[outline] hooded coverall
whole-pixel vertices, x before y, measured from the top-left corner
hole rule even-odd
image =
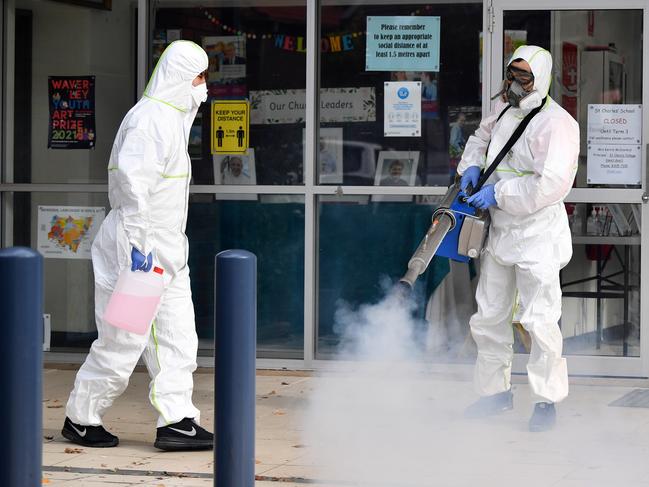
[[[142,355],[150,376],[150,401],[159,414],[158,427],[178,422],[184,418],[199,418],[200,412],[192,403],[193,380],[192,374],[196,368],[197,341],[188,265],[188,243],[185,233],[191,165],[187,149],[190,129],[199,107],[191,97],[193,79],[208,68],[208,57],[201,47],[190,41],[175,41],[164,51],[140,100],[126,115],[116,135],[109,161],[109,198],[112,209],[104,220],[92,246],[92,255],[95,283],[95,313],[98,335],[77,375],[66,409],[67,416],[76,424],[101,426],[103,414],[126,388],[132,371]],[[155,265],[164,268],[166,286],[158,312],[149,333],[143,336],[127,332],[107,324],[102,318],[120,272],[130,266],[130,255],[132,246],[146,256],[153,251]]]
[[[563,201],[570,190],[577,170],[580,139],[578,123],[548,95],[547,101],[486,183],[495,184],[496,205],[490,208],[491,223],[486,247],[481,257],[480,277],[476,293],[478,310],[470,319],[471,330],[478,349],[475,377],[476,390],[483,397],[509,390],[513,355],[512,317],[516,291],[523,311],[519,321],[530,334],[532,345],[527,370],[534,402],[559,402],[568,395],[568,381],[566,361],[562,356],[563,339],[558,323],[561,313],[560,269],[568,263],[572,254],[571,234]],[[468,140],[458,171],[461,175],[469,166],[488,167],[529,111],[511,107],[498,122],[498,117],[507,105],[499,100],[493,113],[483,119],[477,131]],[[522,46],[515,51],[510,62],[519,59],[527,61],[534,76],[534,88],[543,98],[548,94],[552,71],[552,56],[547,50],[533,46]]]

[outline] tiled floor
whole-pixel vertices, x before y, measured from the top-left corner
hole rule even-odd
[[[315,485],[319,487],[406,487],[547,486],[560,487],[649,486],[649,409],[609,407],[609,403],[630,391],[632,387],[615,385],[615,381],[599,382],[594,385],[573,385],[568,399],[559,406],[558,427],[550,433],[531,434],[525,428],[532,407],[526,383],[515,385],[515,410],[489,421],[467,421],[462,418],[462,409],[475,398],[467,374],[420,374],[413,382],[417,392],[411,396],[402,384],[379,384],[382,388],[367,388],[362,381],[339,374],[322,377],[268,375],[261,373],[257,379],[256,442],[256,487]],[[167,453],[153,449],[156,416],[147,399],[148,374],[136,372],[125,394],[115,404],[105,418],[105,426],[120,437],[119,448],[67,450],[75,447],[60,437],[65,402],[74,377],[74,371],[47,369],[44,373],[44,406],[43,485],[58,486],[136,486],[192,487],[212,485],[213,452]],[[209,429],[213,429],[212,376],[209,372],[195,374],[195,402],[203,413],[202,423]],[[325,409],[312,408],[311,398],[328,397]],[[323,445],[303,431],[315,426]]]

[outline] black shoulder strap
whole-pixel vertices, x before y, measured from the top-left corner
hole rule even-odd
[[[520,137],[534,116],[538,114],[545,105],[547,98],[544,98],[539,106],[530,111],[521,122],[513,133],[510,138],[486,170],[482,174],[476,186],[471,193],[475,193],[481,189],[484,184],[495,170],[498,165]],[[497,120],[498,122],[510,107],[509,104],[501,113]]]

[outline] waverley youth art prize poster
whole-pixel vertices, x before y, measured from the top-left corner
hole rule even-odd
[[[48,141],[48,148],[57,149],[86,149],[93,148],[96,143],[95,112],[95,76],[50,76],[48,80],[49,118]]]

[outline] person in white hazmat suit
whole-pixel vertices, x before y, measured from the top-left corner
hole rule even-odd
[[[470,319],[470,328],[478,350],[474,384],[481,398],[465,410],[468,417],[486,416],[511,409],[514,405],[510,379],[513,355],[512,314],[517,291],[522,313],[519,321],[530,334],[532,345],[527,369],[529,382],[535,406],[529,425],[530,432],[552,429],[556,420],[555,405],[569,394],[566,360],[562,357],[562,336],[558,323],[561,313],[560,269],[568,263],[572,254],[571,234],[563,201],[570,190],[577,171],[579,147],[579,127],[575,120],[548,95],[552,74],[552,56],[547,50],[534,46],[522,46],[515,51],[507,68],[507,76],[493,113],[484,118],[473,136],[467,142],[458,170],[463,191],[470,183],[475,187],[482,170],[486,169],[505,145],[523,118],[534,108],[542,107],[481,189],[467,200],[473,205],[490,211],[491,221],[486,247],[481,256],[480,275],[476,295],[478,310]]]
[[[98,336],[78,373],[67,406],[62,436],[80,445],[92,447],[110,447],[118,445],[118,438],[104,429],[101,418],[113,402],[126,388],[132,371],[142,355],[150,375],[150,401],[159,414],[155,447],[165,450],[191,450],[212,448],[213,435],[198,425],[200,412],[192,403],[193,373],[196,368],[197,341],[188,265],[188,243],[185,234],[191,166],[188,151],[188,139],[191,126],[201,103],[207,99],[206,75],[208,57],[201,47],[191,41],[174,41],[163,53],[140,100],[126,115],[115,138],[109,162],[109,195],[111,210],[103,222],[92,246],[92,257],[95,281],[95,312]],[[130,267],[132,272],[149,272],[154,263],[163,269],[166,287],[155,319],[148,334],[143,336],[115,328],[104,321],[103,316],[120,271]]]

